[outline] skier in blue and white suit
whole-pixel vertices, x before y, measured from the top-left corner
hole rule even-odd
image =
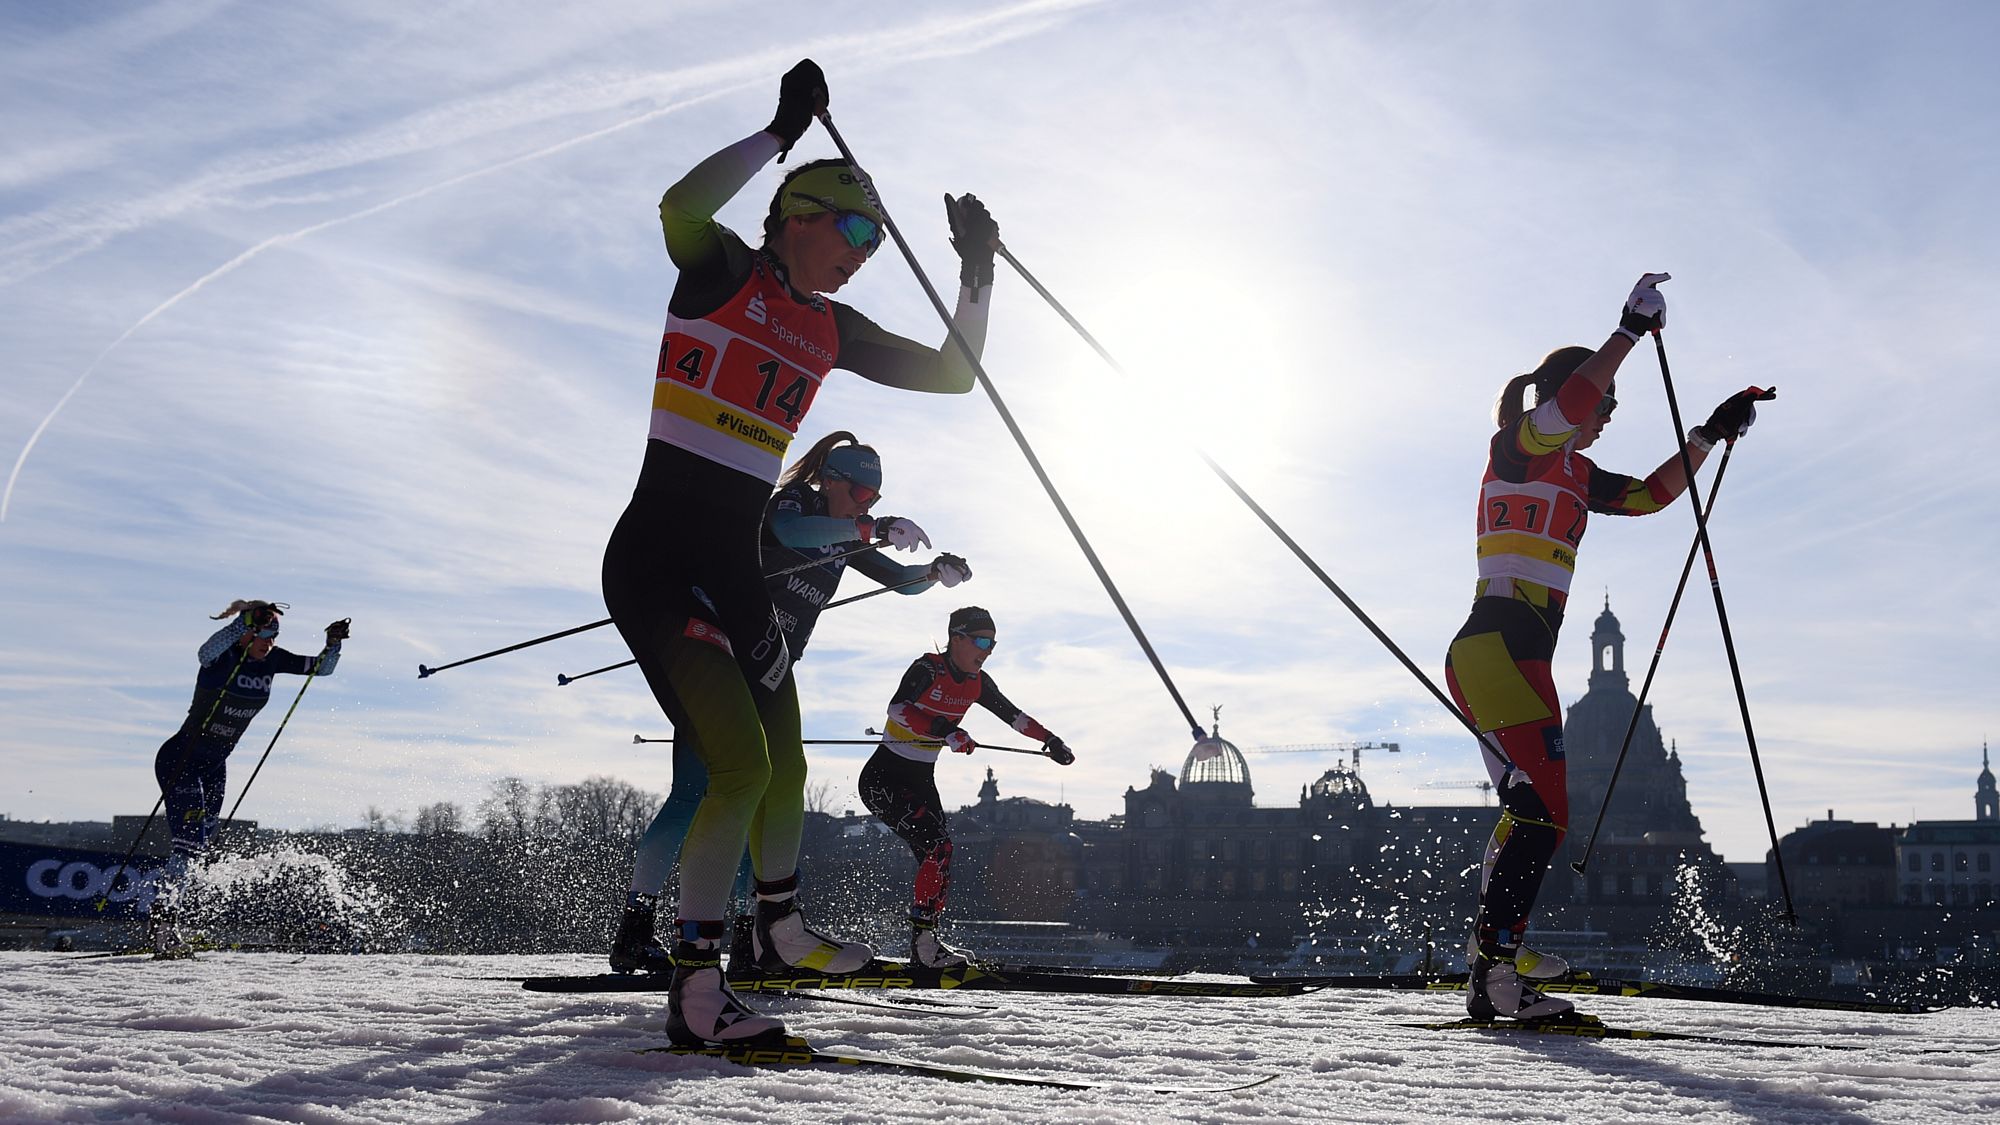
[[[325,648],[318,656],[307,657],[276,647],[282,604],[239,600],[215,617],[232,619],[200,646],[196,689],[182,727],[162,744],[153,763],[173,840],[172,855],[160,884],[152,912],[155,951],[169,956],[187,948],[174,923],[189,863],[204,852],[218,822],[225,791],[227,759],[251,722],[268,701],[276,674],[329,676],[338,664],[341,642],[349,636],[349,621],[337,621],[327,627]]]

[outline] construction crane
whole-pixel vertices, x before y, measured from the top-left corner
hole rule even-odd
[[[1362,750],[1383,750],[1389,752],[1400,752],[1400,744],[1396,742],[1365,742],[1272,745],[1241,748],[1244,753],[1313,753],[1330,752],[1351,754],[1351,766],[1357,774]]]
[[[1480,781],[1436,781],[1425,783],[1421,787],[1427,789],[1479,789],[1482,793],[1482,806],[1486,803],[1485,798],[1492,793],[1495,787],[1491,781],[1482,780]]]

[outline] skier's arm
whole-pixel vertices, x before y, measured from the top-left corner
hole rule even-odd
[[[984,708],[1010,726],[1014,730],[1038,741],[1046,741],[1054,736],[1050,731],[1017,707],[1000,691],[990,675],[984,675],[978,702]]]
[[[896,563],[879,552],[863,552],[847,559],[851,567],[883,586],[895,587],[905,583],[913,583],[899,591],[908,594],[920,593],[935,583],[931,565],[905,565]],[[931,576],[931,581],[920,583],[916,580]]]
[[[913,702],[932,685],[934,676],[929,662],[921,656],[909,667],[893,695],[888,707],[888,718],[917,734],[928,735],[929,730],[921,730],[914,725],[923,721],[919,716],[907,709],[907,705]]]
[[[940,348],[932,348],[885,330],[854,309],[838,302],[831,302],[841,339],[836,364],[873,382],[905,390],[958,394],[971,390],[975,382],[972,364],[958,344],[948,337]],[[961,286],[955,324],[975,358],[982,352],[987,328],[987,286],[977,290]]]
[[[802,550],[828,547],[865,540],[866,536],[862,520],[808,514],[805,499],[801,493],[805,485],[781,490],[773,496],[767,520],[772,535],[781,545]]]
[[[199,647],[198,654],[200,664],[205,667],[214,663],[233,647],[249,628],[243,615],[238,615],[216,632]]]
[[[1663,509],[1686,490],[1687,480],[1680,454],[1675,454],[1662,463],[1654,472],[1643,480],[1593,467],[1588,484],[1588,506],[1592,511],[1605,514],[1634,516],[1651,514]],[[1689,460],[1697,470],[1707,457],[1707,448],[1691,438],[1684,449]]]
[[[675,314],[694,318],[712,312],[733,295],[750,271],[753,253],[743,240],[714,220],[715,213],[734,196],[778,153],[779,140],[768,132],[759,132],[719,151],[696,166],[665,192],[660,204],[661,226],[670,258],[681,271],[670,305]]]

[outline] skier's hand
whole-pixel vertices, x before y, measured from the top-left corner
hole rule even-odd
[[[1697,428],[1701,437],[1711,444],[1718,441],[1735,441],[1748,431],[1756,417],[1755,403],[1775,399],[1775,388],[1768,389],[1752,386],[1731,396],[1715,408],[1706,422]]]
[[[351,619],[344,618],[328,625],[325,630],[326,638],[328,647],[334,646],[349,638],[350,634]]]
[[[774,117],[766,130],[779,138],[782,145],[778,159],[780,163],[809,127],[814,116],[828,106],[828,93],[824,76],[820,68],[811,59],[803,59],[786,73],[781,81],[780,98]]]
[[[961,284],[975,290],[993,284],[995,270],[994,258],[1000,243],[998,226],[983,203],[970,193],[955,198],[947,194],[944,198],[951,234],[951,242],[961,259]]]
[[[930,548],[931,542],[921,527],[913,521],[903,517],[888,516],[874,518],[871,538],[887,541],[892,548],[907,551],[916,551],[919,547]]]
[[[1067,766],[1074,762],[1075,756],[1072,750],[1058,737],[1051,735],[1045,742],[1043,746],[1044,753],[1060,765]]]
[[[1617,331],[1625,335],[1635,343],[1647,332],[1657,332],[1663,329],[1665,321],[1665,301],[1657,286],[1671,278],[1669,273],[1646,273],[1640,278],[1624,305]]]
[[[953,752],[969,754],[977,748],[977,744],[963,729],[954,729],[944,740],[945,745]]]
[[[966,560],[950,553],[942,553],[932,562],[929,573],[932,580],[946,588],[951,588],[971,578],[972,572]]]

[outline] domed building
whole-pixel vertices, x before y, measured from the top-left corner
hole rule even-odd
[[[1642,708],[1631,688],[1624,661],[1625,638],[1607,598],[1591,632],[1592,668],[1586,693],[1568,709],[1564,730],[1571,826],[1565,845],[1568,861],[1580,859],[1602,812],[1586,884],[1574,888],[1573,901],[1600,902],[1655,898],[1666,894],[1674,873],[1684,861],[1721,866],[1690,803],[1678,751],[1664,741],[1649,704]],[[1633,732],[1626,748],[1627,728]]]
[[[1186,800],[1199,803],[1249,806],[1252,802],[1253,792],[1249,769],[1240,748],[1219,735],[1219,709],[1209,736],[1195,743],[1184,761],[1179,780],[1181,793]]]

